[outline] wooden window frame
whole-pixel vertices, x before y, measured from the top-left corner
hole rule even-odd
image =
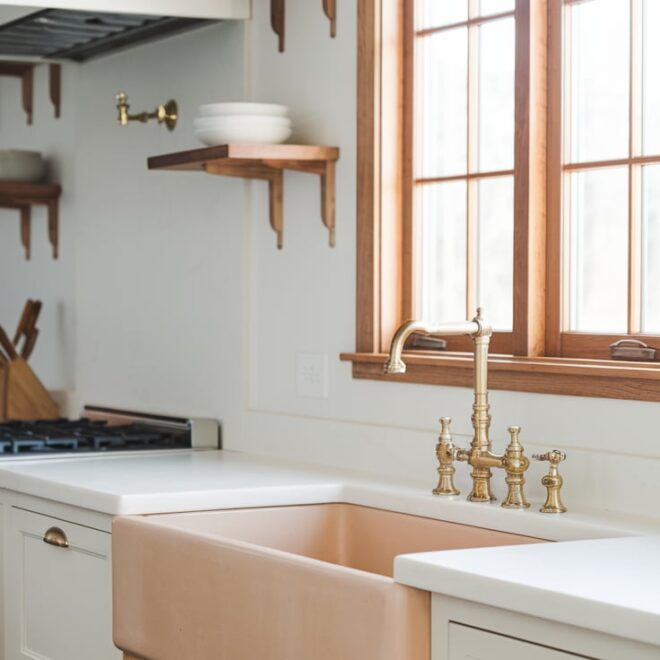
[[[413,316],[414,304],[412,220],[412,110],[406,100],[412,98],[413,64],[412,39],[405,39],[406,30],[412,34],[413,4],[410,0],[358,0],[358,113],[356,350],[340,357],[352,363],[353,377],[466,387],[472,384],[472,361],[470,339],[451,348],[464,349],[442,354],[420,351],[406,352],[407,374],[395,376],[385,374],[382,367],[392,334],[402,321]],[[560,266],[553,239],[557,230],[546,224],[546,214],[554,212],[551,200],[560,181],[552,176],[552,169],[560,164],[547,157],[548,146],[556,137],[557,127],[547,121],[561,111],[561,99],[547,97],[548,79],[562,75],[556,61],[548,59],[548,39],[557,38],[557,27],[553,31],[551,6],[558,0],[516,0],[516,67],[514,185],[514,310],[511,355],[497,354],[497,345],[489,360],[491,389],[660,401],[660,363],[638,363],[556,356],[555,335],[549,331],[557,319],[552,315],[558,290],[545,284]]]
[[[639,203],[638,195],[640,167],[645,164],[660,164],[660,155],[641,155],[641,136],[639,129],[641,114],[639,107],[642,65],[640,61],[641,3],[637,0],[628,0],[630,5],[628,156],[624,158],[585,162],[565,162],[564,154],[568,146],[562,132],[562,120],[565,89],[562,79],[563,58],[565,57],[563,7],[574,3],[578,0],[560,0],[549,3],[548,30],[551,75],[548,80],[551,102],[548,108],[548,124],[553,130],[548,142],[548,250],[558,257],[553,260],[548,274],[547,353],[553,356],[575,358],[585,357],[608,360],[610,344],[622,338],[623,334],[607,334],[569,331],[562,328],[562,268],[559,257],[561,250],[561,225],[565,203],[562,199],[562,180],[570,171],[594,171],[600,168],[623,166],[628,168],[628,232],[629,238],[628,261],[628,285],[627,338],[640,340],[653,346],[660,346],[660,336],[640,332],[642,293],[639,249]]]

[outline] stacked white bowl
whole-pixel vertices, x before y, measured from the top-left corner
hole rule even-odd
[[[203,143],[209,146],[229,144],[244,144],[249,143],[274,144],[286,141],[291,135],[291,120],[288,116],[288,108],[282,105],[258,103],[215,103],[200,105],[199,110],[200,116],[194,120],[194,129],[196,137]]]

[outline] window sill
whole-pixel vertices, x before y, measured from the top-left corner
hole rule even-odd
[[[489,389],[648,401],[660,401],[660,363],[617,362],[600,360],[554,358],[520,358],[502,355],[490,355],[489,360]],[[353,362],[353,378],[466,387],[472,387],[473,375],[473,359],[471,354],[459,353],[439,355],[426,352],[412,353],[406,352],[403,356],[408,368],[405,374],[389,375],[382,372],[387,355],[374,353],[344,353],[340,355],[340,360]]]

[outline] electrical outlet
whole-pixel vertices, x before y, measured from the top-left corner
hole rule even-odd
[[[297,394],[301,397],[317,398],[322,399],[328,398],[328,361],[327,354],[297,353]]]

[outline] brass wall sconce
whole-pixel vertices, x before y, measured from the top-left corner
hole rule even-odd
[[[154,112],[143,112],[131,115],[129,112],[128,95],[124,92],[120,92],[116,95],[118,115],[118,120],[121,126],[127,126],[129,122],[134,121],[145,123],[152,119],[156,119],[159,124],[165,124],[170,132],[176,127],[178,116],[178,107],[176,101],[172,100],[163,105],[159,105]]]

